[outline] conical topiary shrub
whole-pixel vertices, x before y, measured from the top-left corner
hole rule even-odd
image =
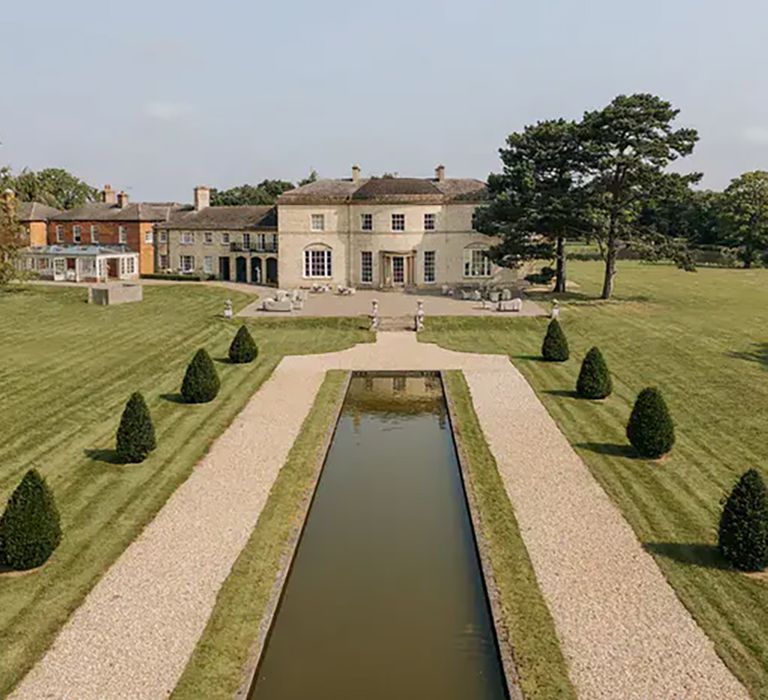
[[[229,347],[229,358],[232,363],[248,363],[254,360],[258,354],[258,349],[247,327],[243,324],[238,330]]]
[[[16,570],[24,570],[34,568],[46,562],[61,541],[61,531],[59,515],[52,493],[44,480],[36,470],[30,468],[9,499],[6,509],[0,520],[0,561]]]
[[[212,360],[206,350],[200,349],[196,353],[188,366],[182,383],[181,392],[182,396],[187,403],[205,403],[215,399],[221,385]]]
[[[758,571],[764,569],[768,563],[768,497],[765,484],[760,474],[754,469],[750,469],[739,479],[725,503],[719,525],[719,549],[735,568],[746,571]]]
[[[542,356],[546,361],[561,362],[568,360],[569,356],[569,348],[567,339],[557,319],[554,319],[549,323],[542,347]]]
[[[592,347],[588,352],[583,361],[577,382],[577,392],[580,397],[591,399],[604,399],[612,393],[612,380],[606,364],[601,352],[597,347]]]
[[[654,388],[646,388],[641,391],[636,400],[626,430],[627,436],[631,444],[643,457],[652,458],[658,458],[670,451],[675,441],[674,426],[665,402],[659,390]]]
[[[119,459],[122,463],[141,463],[156,446],[154,427],[149,410],[141,393],[135,392],[130,397],[124,409],[117,433],[116,446],[116,452]]]

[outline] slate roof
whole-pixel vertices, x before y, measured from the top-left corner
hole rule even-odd
[[[16,209],[16,218],[21,222],[46,221],[53,216],[61,213],[61,211],[53,207],[37,202],[18,202]]]
[[[124,207],[114,204],[99,202],[92,202],[79,207],[65,211],[49,218],[54,221],[112,221],[141,222],[159,222],[166,221],[172,212],[179,209],[182,205],[170,202],[150,203],[143,202],[129,203]]]
[[[198,211],[191,207],[187,207],[174,211],[167,222],[163,223],[159,228],[171,230],[264,230],[277,231],[277,211],[275,206],[258,206],[244,205],[242,206],[211,206]]]
[[[431,203],[441,204],[454,201],[479,202],[487,197],[486,183],[475,179],[449,179],[390,177],[361,179],[356,182],[350,179],[320,180],[286,192],[278,198],[278,205],[303,204],[372,202],[392,203],[396,202]]]

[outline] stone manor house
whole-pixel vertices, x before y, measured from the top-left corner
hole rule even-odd
[[[67,212],[47,212],[47,247],[88,244],[92,247],[107,245],[136,252],[141,274],[166,272],[208,275],[237,282],[276,285],[286,288],[320,285],[380,288],[427,288],[433,286],[475,286],[507,273],[493,266],[486,253],[491,240],[472,228],[473,213],[486,197],[485,183],[479,180],[446,178],[444,166],[437,166],[434,178],[379,177],[363,178],[355,165],[349,178],[319,180],[284,193],[274,206],[210,206],[210,190],[203,186],[195,188],[193,204],[155,203],[128,204],[127,196],[105,187],[101,202]]]

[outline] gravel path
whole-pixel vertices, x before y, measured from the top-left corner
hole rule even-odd
[[[511,499],[543,593],[553,615],[578,692],[583,698],[739,698],[747,695],[714,652],[712,645],[681,605],[650,556],[559,431],[527,383],[504,356],[463,354],[416,342],[414,334],[380,333],[376,343],[326,355],[287,357],[151,523],[94,588],[44,656],[11,696],[16,699],[65,698],[110,700],[114,698],[164,698],[172,691],[214,607],[215,597],[256,522],[270,490],[328,369],[464,369],[481,423]]]

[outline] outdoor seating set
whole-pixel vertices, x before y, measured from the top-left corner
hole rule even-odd
[[[296,289],[290,292],[283,290],[277,290],[274,297],[270,298],[266,298],[262,301],[261,310],[273,312],[291,312],[294,310],[302,310],[306,297],[306,290]]]
[[[521,312],[523,303],[522,290],[506,288],[500,289],[480,288],[470,289],[460,288],[454,289],[444,286],[442,290],[443,294],[464,300],[483,303],[481,308],[503,312]]]

